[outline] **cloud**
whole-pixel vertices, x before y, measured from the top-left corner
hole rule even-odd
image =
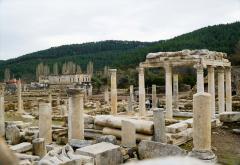
[[[120,40],[129,40],[152,41],[170,38],[205,26],[223,23],[228,23],[240,20],[240,0],[184,0],[180,1],[172,0],[104,0],[101,1],[97,0],[43,0],[39,1],[29,0],[0,0],[0,59],[7,59],[16,57],[28,53],[51,47],[66,44],[113,39]]]

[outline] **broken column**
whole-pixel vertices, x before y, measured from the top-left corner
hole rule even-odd
[[[178,85],[178,74],[173,74],[173,108],[175,111],[179,111],[178,98],[178,92],[179,94]]]
[[[22,91],[21,82],[20,78],[17,82],[17,92],[18,104],[17,109],[18,107],[17,112],[20,113],[24,113],[23,106],[23,102],[21,93]]]
[[[211,147],[211,95],[208,93],[196,93],[198,94],[194,94],[193,99],[193,149],[191,153],[190,152],[190,156],[196,157],[203,160],[210,161],[215,159],[215,154],[212,152]]]
[[[5,120],[4,116],[5,112],[4,105],[4,96],[3,92],[1,92],[0,97],[0,137],[6,136],[5,135]]]
[[[139,70],[139,114],[140,116],[144,116],[146,114],[145,99],[145,85],[144,72],[144,68],[140,67]]]
[[[117,113],[117,86],[116,75],[117,69],[110,69],[109,72],[110,70],[111,78],[111,113],[112,115],[116,115]]]
[[[218,113],[221,113],[225,112],[225,100],[224,85],[224,71],[222,67],[221,67],[219,68],[218,69]]]
[[[159,142],[166,143],[167,141],[166,133],[165,122],[164,113],[164,109],[159,108],[155,108],[154,110],[153,108],[153,114],[154,130],[154,141]]]
[[[212,118],[215,118],[215,80],[214,71],[214,67],[212,66],[208,66],[208,93],[212,94],[211,95],[211,106]]]
[[[133,103],[134,101],[134,86],[132,85],[130,85],[130,96]]]
[[[136,145],[136,129],[134,123],[130,122],[132,121],[122,120],[122,124],[121,131],[122,135],[121,138],[121,142],[122,146],[127,147],[135,147]]]
[[[104,89],[104,100],[106,104],[109,104],[109,95],[108,86],[106,85]]]
[[[196,68],[197,72],[197,93],[204,92],[204,81],[203,68],[202,64],[198,64],[194,66]]]
[[[231,79],[231,68],[229,67],[228,66],[225,70],[226,82],[225,86],[226,84],[226,110],[227,112],[231,112],[232,110],[232,94]]]
[[[166,99],[165,97],[166,105],[166,118],[168,119],[172,119],[173,115],[172,108],[172,68],[169,64],[165,64],[165,93]]]
[[[43,101],[39,102],[39,138],[44,138],[46,144],[48,144],[52,143],[52,108],[49,102],[47,101]]]
[[[156,85],[152,85],[152,108],[156,108],[157,106],[157,98]]]
[[[44,140],[44,138],[37,138],[32,141],[33,147],[32,151],[34,156],[35,155],[36,155],[40,157],[41,158],[46,155],[46,148]]]
[[[70,97],[69,100],[69,106],[68,125],[68,138],[70,142],[73,139],[84,140],[84,104],[83,100],[84,94],[82,90],[78,89],[68,89],[68,91],[67,92]]]

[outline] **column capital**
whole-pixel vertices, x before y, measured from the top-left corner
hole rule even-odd
[[[213,73],[215,68],[214,66],[210,65],[208,65],[207,68],[208,68],[208,72],[209,72]]]
[[[139,74],[144,74],[144,68],[143,67],[139,67],[138,70]]]
[[[198,72],[203,72],[204,66],[201,64],[195,64],[194,67],[197,71]]]
[[[172,64],[168,63],[165,63],[164,66],[165,72],[172,72]]]
[[[112,73],[116,73],[117,71],[117,69],[109,69],[109,71],[112,75]]]
[[[233,67],[230,66],[228,67],[223,68],[226,70],[224,71],[230,71],[231,73],[231,68]]]
[[[218,67],[217,69],[218,73],[224,73],[224,67]]]
[[[83,97],[84,94],[84,90],[82,89],[69,88],[68,90],[67,88],[67,94],[71,96],[77,96],[78,95]]]

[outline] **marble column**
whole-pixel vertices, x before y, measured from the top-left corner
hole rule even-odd
[[[134,101],[134,86],[132,85],[130,85],[130,96],[133,103]]]
[[[108,86],[106,85],[104,89],[104,99],[106,104],[109,104],[109,95]]]
[[[88,89],[88,96],[92,96],[92,85],[90,85]]]
[[[127,113],[130,114],[133,110],[132,98],[129,96],[128,97],[128,108]]]
[[[165,122],[164,113],[164,109],[159,108],[155,108],[154,110],[153,108],[153,115],[154,131],[154,141],[159,142],[166,143],[167,141],[166,133]]]
[[[139,115],[141,116],[145,116],[146,112],[145,99],[145,85],[144,72],[144,68],[140,67],[139,70]]]
[[[178,84],[178,74],[173,74],[173,108],[175,111],[179,111],[178,97],[179,93]]]
[[[111,78],[111,113],[112,115],[116,115],[117,113],[117,84],[116,75],[117,69],[110,69],[109,72],[110,70]]]
[[[0,137],[4,137],[5,135],[5,120],[4,113],[5,115],[4,100],[4,95],[5,94],[1,93],[0,98]]]
[[[136,130],[135,126],[131,121],[123,120],[122,121],[122,126],[121,131],[122,135],[121,136],[121,142],[122,146],[127,147],[135,147],[136,145]]]
[[[225,73],[226,79],[225,77],[226,82],[225,80],[226,84],[225,84],[226,86],[226,110],[227,112],[231,112],[232,110],[232,94],[231,79],[231,69],[232,68],[228,67],[225,69]]]
[[[211,95],[211,106],[212,118],[215,118],[215,82],[214,67],[212,66],[208,66],[208,93],[212,94]]]
[[[191,153],[190,152],[190,156],[196,157],[200,159],[207,160],[211,160],[215,159],[215,155],[211,150],[211,96],[209,93],[201,92],[202,93],[198,93],[194,94],[193,99],[193,149]]]
[[[152,108],[156,108],[157,106],[157,98],[156,85],[152,85]]]
[[[21,91],[22,92],[21,82],[20,78],[17,83],[17,95],[18,101],[17,112],[20,113],[24,113],[23,104],[22,95]]]
[[[84,100],[83,102],[84,96],[84,91],[83,91],[79,89],[68,89],[68,91],[67,92],[70,97],[69,100],[69,106],[68,125],[68,136],[69,142],[74,139],[80,140],[84,140]]]
[[[224,84],[224,69],[222,68],[218,68],[218,113],[222,113],[225,112],[225,99]]]
[[[195,64],[195,67],[197,71],[197,93],[204,92],[204,79],[203,70],[203,66],[201,64],[197,64],[196,66]]]
[[[40,103],[39,101],[39,138],[44,138],[46,144],[48,144],[52,143],[52,108],[49,102],[48,101],[46,102],[41,101]]]
[[[172,103],[172,67],[169,65],[165,65],[165,94],[166,98],[165,103],[166,101],[166,117],[167,119],[171,119],[173,118]]]

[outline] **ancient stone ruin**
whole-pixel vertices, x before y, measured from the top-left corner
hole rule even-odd
[[[94,165],[141,164],[165,164],[171,162],[176,164],[180,161],[194,164],[217,163],[219,159],[212,145],[212,130],[217,129],[232,123],[239,125],[240,119],[240,112],[234,111],[233,104],[232,98],[238,98],[232,95],[231,64],[227,59],[225,53],[203,50],[181,50],[183,51],[148,53],[145,61],[140,63],[138,69],[139,87],[130,86],[126,91],[117,88],[117,69],[109,69],[110,85],[106,84],[101,94],[96,93],[90,84],[87,88],[80,84],[73,78],[66,84],[57,83],[50,84],[48,88],[38,89],[27,88],[23,90],[22,80],[17,81],[17,89],[15,93],[11,93],[5,88],[6,84],[1,84],[0,103],[0,164],[6,164],[11,165],[15,164],[28,165],[34,164],[45,165]],[[150,96],[152,100],[151,108],[146,107],[147,95],[146,90],[144,72],[146,68],[163,68],[165,72],[165,93],[160,95],[157,84],[152,84]],[[186,92],[179,91],[179,74],[177,68],[188,67],[196,70],[196,86]],[[233,132],[239,135],[239,128],[233,128]],[[190,148],[183,147],[192,143]]]

